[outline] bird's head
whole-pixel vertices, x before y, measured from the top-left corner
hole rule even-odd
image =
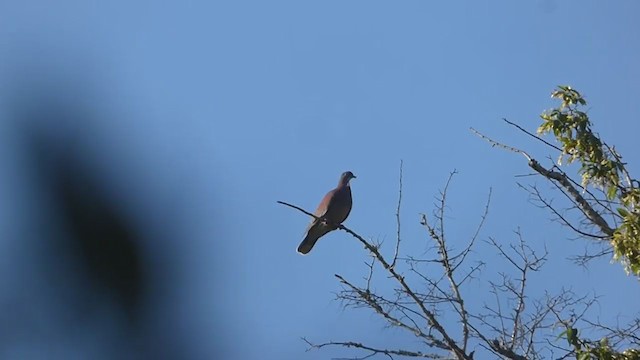
[[[357,177],[350,171],[345,171],[347,172],[342,173],[339,184],[343,186],[344,186],[348,185],[350,180]]]

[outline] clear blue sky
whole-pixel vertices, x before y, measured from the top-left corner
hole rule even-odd
[[[66,139],[65,129],[79,127],[80,147],[111,184],[110,190],[131,207],[133,215],[155,224],[180,220],[179,238],[148,233],[150,243],[158,241],[186,260],[178,276],[180,290],[171,290],[160,325],[179,329],[186,345],[198,348],[193,353],[212,358],[214,339],[226,338],[235,359],[322,359],[352,355],[341,348],[307,352],[301,336],[317,342],[355,340],[383,347],[416,346],[413,337],[383,327],[385,323],[366,310],[344,311],[334,295],[340,288],[335,273],[356,281],[366,274],[366,253],[356,241],[340,231],[324,237],[308,257],[295,252],[308,220],[302,214],[276,204],[279,199],[313,210],[325,192],[334,187],[342,170],[351,170],[359,177],[352,184],[355,205],[346,225],[365,236],[390,242],[394,239],[399,161],[404,160],[403,228],[408,248],[418,251],[427,237],[419,224],[419,213],[431,213],[433,199],[453,168],[459,171],[451,189],[450,224],[452,246],[462,246],[480,217],[489,188],[494,188],[490,216],[482,238],[493,236],[505,242],[515,239],[511,232],[518,227],[534,247],[552,249],[548,270],[532,280],[533,291],[554,290],[563,285],[603,295],[595,312],[605,319],[640,298],[637,281],[624,276],[620,267],[604,259],[586,271],[570,264],[565,257],[583,250],[583,241],[567,241],[568,231],[549,221],[550,215],[529,203],[516,181],[534,182],[551,191],[542,180],[514,178],[529,171],[522,157],[492,148],[469,132],[471,126],[503,141],[527,149],[542,159],[549,153],[500,120],[505,117],[535,131],[540,113],[555,104],[548,96],[557,84],[570,84],[585,94],[596,130],[623,154],[638,177],[640,160],[636,150],[640,109],[639,25],[640,3],[631,0],[615,2],[538,0],[534,1],[417,1],[395,2],[367,1],[104,1],[17,1],[0,3],[0,78],[7,79],[24,66],[55,72],[61,79],[88,82],[101,94],[91,101],[111,120],[95,124],[39,124]],[[29,197],[19,175],[19,160],[11,155],[11,126],[3,123],[0,172],[17,175],[6,179],[2,197],[21,202]],[[10,219],[11,207],[2,204],[3,248],[9,249],[20,218]],[[493,251],[481,250],[478,254],[488,265],[480,280],[494,277],[501,260]],[[14,90],[0,82],[2,96]],[[75,333],[70,339],[80,342],[83,337]]]

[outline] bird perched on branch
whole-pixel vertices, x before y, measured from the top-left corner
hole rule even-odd
[[[341,176],[337,187],[326,194],[322,200],[314,214],[319,219],[314,219],[307,228],[306,236],[299,246],[297,250],[300,254],[305,254],[309,253],[319,238],[331,231],[336,229],[348,216],[352,207],[352,197],[349,182],[351,179],[357,177],[350,171],[345,171]]]

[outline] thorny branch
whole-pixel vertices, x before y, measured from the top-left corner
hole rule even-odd
[[[438,206],[438,212],[436,217],[439,222],[439,229],[434,228],[428,224],[427,218],[423,213],[421,223],[428,231],[430,236],[436,243],[440,257],[440,261],[444,269],[444,274],[448,280],[453,294],[453,301],[454,307],[459,314],[461,319],[463,339],[462,340],[462,349],[466,352],[469,338],[469,327],[468,314],[460,290],[459,285],[454,276],[454,269],[457,265],[451,261],[445,240],[444,223],[447,192],[451,181],[453,177],[457,172],[454,170],[449,176],[443,191],[441,193],[440,202]]]
[[[427,320],[427,327],[434,330],[443,339],[439,340],[450,351],[459,359],[471,360],[471,358],[459,347],[454,339],[447,332],[437,319],[435,314],[428,309],[426,305],[407,283],[404,276],[400,275],[386,260],[379,251],[379,249],[371,244],[360,235],[341,224],[336,227],[348,233],[361,242],[368,251],[373,254],[382,267],[400,284],[402,291],[406,293],[420,310]],[[317,219],[319,218],[309,212],[294,205],[280,201],[279,200],[278,203],[294,208],[304,213]]]

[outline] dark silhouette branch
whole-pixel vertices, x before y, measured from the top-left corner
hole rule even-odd
[[[568,177],[564,173],[547,169],[539,164],[540,163],[524,151],[498,142],[482,134],[471,127],[471,131],[494,146],[497,146],[510,151],[520,153],[528,159],[528,165],[539,174],[550,180],[557,182],[571,197],[577,204],[580,209],[590,221],[600,229],[600,231],[609,237],[613,236],[614,230],[610,227],[606,221],[576,189]]]
[[[506,119],[507,118],[503,118],[503,121],[515,127],[526,134],[535,139],[542,142],[552,148],[558,151],[562,152],[563,150],[560,148],[550,143],[538,136],[530,132],[523,128],[519,125]]]
[[[418,307],[421,313],[426,317],[428,327],[434,329],[442,338],[442,343],[446,345],[447,349],[453,353],[457,359],[471,360],[464,350],[458,346],[456,342],[447,332],[437,319],[434,313],[427,308],[424,303],[407,283],[404,277],[397,272],[386,260],[381,254],[378,249],[367,241],[361,236],[343,225],[341,224],[336,227],[348,233],[361,242],[366,249],[375,256],[377,260],[381,265],[400,285],[402,289],[412,300]],[[278,201],[280,204],[291,207],[317,219],[318,217],[303,209],[289,203]]]
[[[438,208],[438,213],[436,217],[439,222],[439,229],[436,229],[429,225],[425,215],[422,216],[422,223],[427,229],[431,237],[436,243],[440,257],[440,262],[443,268],[446,277],[450,285],[453,295],[451,303],[460,316],[460,320],[462,327],[462,350],[466,352],[469,337],[468,314],[464,304],[463,298],[461,294],[459,285],[454,276],[454,271],[456,265],[449,256],[449,251],[447,248],[444,233],[444,222],[447,193],[452,179],[457,172],[454,170],[449,176],[447,180],[443,192],[442,190]]]
[[[397,208],[396,213],[397,231],[397,235],[395,251],[391,267],[395,267],[396,262],[398,258],[399,253],[399,249],[401,238],[401,227],[400,214],[402,198],[402,184],[403,166],[403,162],[401,159],[400,163],[399,178],[399,190]]]
[[[535,159],[531,159],[528,164],[533,169],[537,172],[550,180],[554,180],[560,184],[576,202],[581,210],[593,224],[597,226],[603,233],[610,237],[613,236],[614,231],[608,224],[604,218],[596,211],[592,207],[582,196],[570,182],[565,174],[558,172],[549,170],[541,166]]]
[[[372,352],[371,354],[364,357],[349,358],[359,360],[369,358],[374,355],[381,354],[385,355],[391,359],[393,359],[393,355],[408,357],[435,359],[446,359],[446,357],[433,354],[427,354],[417,351],[409,351],[400,349],[398,350],[394,350],[375,348],[356,342],[330,342],[319,344],[314,344],[310,342],[305,338],[301,338],[312,348],[316,348],[317,349],[329,346],[338,346],[356,348]]]

